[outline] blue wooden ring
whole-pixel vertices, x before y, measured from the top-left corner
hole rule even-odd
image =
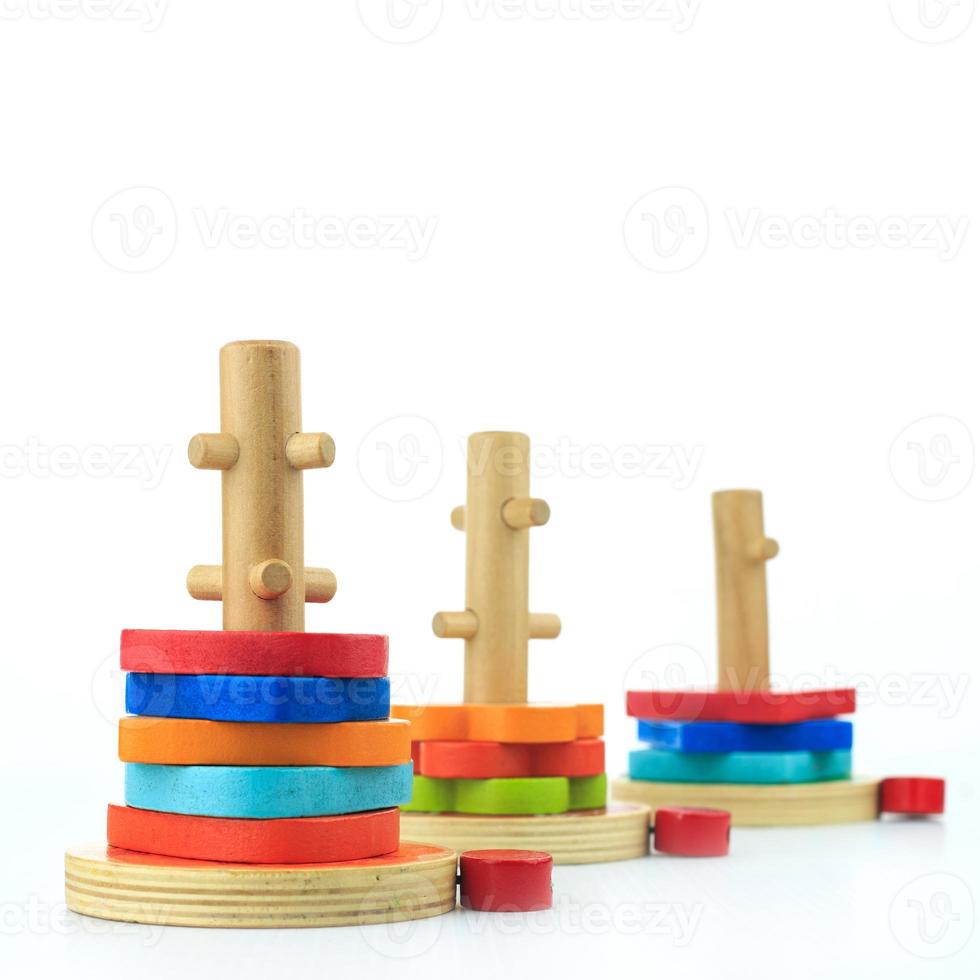
[[[126,679],[126,709],[129,714],[224,721],[326,723],[387,719],[389,714],[390,687],[388,678],[341,678],[237,675],[129,673]]]
[[[130,763],[125,765],[125,801],[128,806],[157,811],[229,818],[285,818],[322,816],[396,807],[411,800],[413,765],[349,768],[327,767],[274,767],[182,766]]]
[[[827,751],[852,748],[853,727],[851,722],[833,719],[820,719],[804,722],[774,725],[703,721],[684,722],[638,720],[638,739],[654,748],[691,753],[814,751]]]

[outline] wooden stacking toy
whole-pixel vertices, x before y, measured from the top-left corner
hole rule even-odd
[[[638,736],[647,746],[630,754],[629,777],[614,782],[613,795],[615,799],[646,803],[653,807],[715,807],[730,811],[733,825],[825,824],[875,819],[880,812],[929,813],[942,812],[941,780],[907,778],[885,781],[887,793],[879,793],[879,780],[851,775],[852,724],[836,716],[854,713],[857,693],[851,688],[779,692],[770,689],[766,562],[778,554],[778,544],[763,532],[762,493],[751,490],[732,490],[713,494],[717,594],[718,690],[628,691],[627,713],[638,720]]]
[[[128,713],[119,724],[119,755],[125,765],[125,805],[108,807],[108,845],[70,849],[65,857],[67,905],[74,911],[103,918],[171,925],[265,927],[357,924],[428,917],[456,906],[457,855],[445,847],[401,841],[399,806],[412,798],[410,723],[389,718],[388,643],[385,636],[304,633],[304,602],[327,602],[337,590],[333,573],[303,564],[303,470],[331,465],[335,451],[329,435],[301,431],[299,350],[289,342],[253,341],[228,344],[220,351],[221,433],[194,436],[188,454],[194,467],[222,470],[223,563],[192,568],[187,584],[192,597],[222,601],[224,631],[124,630],[120,647]],[[546,876],[550,903],[550,864],[491,855],[472,862],[479,874],[471,889],[489,908],[499,901],[543,907]],[[505,881],[502,895],[488,897],[486,881]],[[531,884],[521,891],[521,867],[525,867]]]
[[[649,810],[643,806],[607,806],[602,705],[528,704],[528,640],[558,637],[561,621],[553,614],[528,612],[529,528],[546,524],[551,513],[545,501],[530,497],[528,436],[510,431],[472,434],[467,445],[467,504],[452,511],[452,525],[466,533],[466,610],[436,613],[432,627],[437,636],[465,640],[464,703],[453,705],[392,706],[392,716],[410,721],[415,776],[412,803],[402,807],[405,832],[461,850],[469,848],[529,848],[549,852],[558,864],[619,860],[649,853]]]

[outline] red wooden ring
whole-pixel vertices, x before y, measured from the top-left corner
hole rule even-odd
[[[127,671],[170,674],[221,674],[275,676],[305,676],[353,678],[386,676],[388,669],[388,637],[381,635],[304,633],[300,632],[144,630],[123,630],[121,637],[121,668]]]
[[[287,864],[330,863],[375,857],[395,851],[399,848],[400,821],[398,808],[322,817],[270,819],[221,818],[154,811],[110,804],[108,808],[108,844],[127,850],[187,859],[254,864]]]
[[[723,856],[729,853],[731,814],[725,810],[689,807],[668,807],[655,810],[654,847],[659,852],[688,856]]]
[[[468,850],[460,855],[460,903],[465,908],[483,911],[533,911],[551,908],[553,904],[551,878],[553,862],[551,855],[543,852],[523,850]]]
[[[931,777],[890,777],[882,780],[879,789],[879,812],[884,813],[913,814],[942,814],[944,810],[945,780],[941,778]]]
[[[632,691],[627,692],[627,714],[641,719],[686,721],[690,720],[723,721],[757,724],[782,724],[853,713],[856,707],[856,691],[853,687],[790,692],[758,691],[676,690]]]
[[[604,743],[599,739],[581,739],[562,743],[507,743],[476,741],[426,741],[413,743],[412,751],[416,774],[439,778],[508,778],[561,776],[580,777],[598,775],[604,772]]]

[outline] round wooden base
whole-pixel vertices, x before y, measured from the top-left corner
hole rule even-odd
[[[654,809],[673,806],[717,808],[731,812],[732,826],[778,826],[846,823],[877,819],[879,779],[857,778],[790,784],[669,783],[621,778],[613,782],[612,793],[614,799],[642,803]]]
[[[613,804],[603,809],[534,816],[490,816],[449,813],[401,813],[402,831],[459,851],[478,849],[514,849],[542,851],[551,854],[555,865],[595,863],[625,860],[646,856],[650,853],[650,810],[644,806]]]
[[[100,918],[157,925],[258,928],[357,925],[425,918],[451,911],[456,905],[457,857],[453,851],[439,847],[402,841],[399,851],[380,857],[333,864],[261,866],[182,860],[93,845],[70,849],[65,856],[66,902],[71,911]]]

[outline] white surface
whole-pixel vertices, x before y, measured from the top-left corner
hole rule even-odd
[[[980,504],[973,465],[976,401],[977,134],[974,124],[980,33],[970,0],[918,22],[915,2],[700,4],[692,21],[629,20],[623,7],[539,2],[535,14],[429,0],[401,30],[384,26],[385,3],[170,3],[149,30],[89,6],[8,0],[0,17],[2,326],[0,414],[4,636],[2,875],[4,973],[158,976],[381,973],[386,965],[357,933],[231,934],[168,932],[149,950],[140,935],[94,935],[73,919],[71,936],[30,924],[31,895],[49,910],[59,900],[62,847],[101,837],[105,803],[122,789],[113,724],[122,706],[113,667],[120,627],[216,628],[219,610],[184,596],[186,567],[219,558],[219,477],[185,464],[185,439],[217,425],[217,346],[233,338],[284,335],[303,348],[305,424],[337,438],[336,467],[307,476],[307,560],[336,570],[341,590],[331,607],[310,609],[308,629],[389,632],[400,697],[460,697],[461,644],[431,637],[430,614],[462,602],[463,541],[447,520],[463,493],[462,439],[477,428],[522,428],[541,451],[532,486],[553,505],[552,523],[533,533],[532,605],[563,616],[561,639],[533,644],[531,682],[536,700],[605,700],[611,774],[623,768],[633,733],[621,710],[628,683],[711,681],[714,658],[710,491],[725,486],[764,487],[768,529],[784,546],[770,570],[773,669],[786,683],[859,682],[855,768],[874,775],[908,771],[948,775],[950,811],[944,823],[740,834],[730,862],[657,861],[557,872],[559,894],[606,910],[664,900],[704,908],[692,942],[549,927],[510,934],[462,915],[441,920],[435,947],[397,970],[452,976],[519,972],[785,976],[788,962],[804,974],[977,975],[978,940],[926,966],[889,929],[889,907],[906,883],[922,874],[958,874],[975,893],[968,901],[948,882],[954,916],[944,936],[963,936],[977,886],[977,550]],[[413,251],[371,237],[380,225],[414,237]],[[283,220],[322,220],[323,245]]]

